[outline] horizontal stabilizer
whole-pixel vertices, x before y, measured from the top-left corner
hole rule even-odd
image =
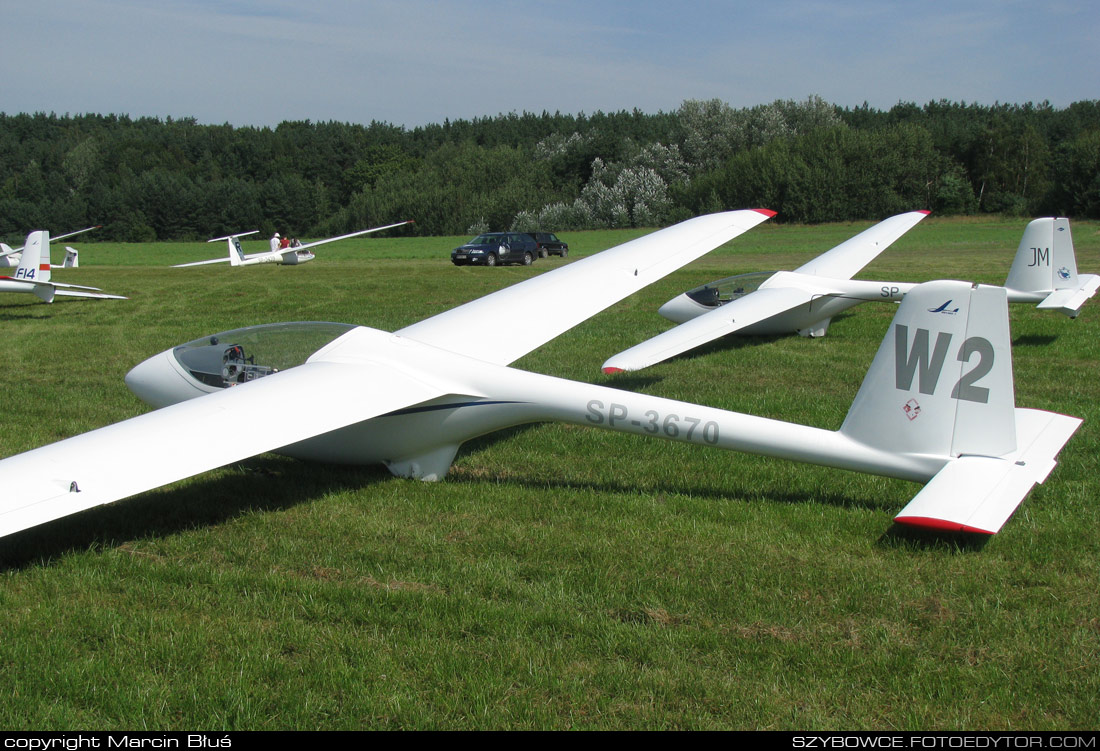
[[[963,456],[950,461],[895,518],[896,522],[911,526],[944,531],[995,534],[1012,515],[1034,484],[1043,482],[1057,463],[1054,458],[1081,424],[1081,419],[1053,413],[1027,409],[1015,409],[1018,451],[1001,457]]]
[[[1100,276],[1088,274],[1079,274],[1077,277],[1079,285],[1076,289],[1072,288],[1057,289],[1037,305],[1037,309],[1050,310],[1055,310],[1071,317],[1076,317],[1084,303],[1095,295],[1100,286]]]
[[[89,292],[67,289],[59,289],[55,288],[55,295],[65,297],[73,297],[95,299],[119,299],[124,300],[129,298],[123,296],[97,292]]]

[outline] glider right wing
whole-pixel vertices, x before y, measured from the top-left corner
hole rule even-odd
[[[879,255],[883,251],[931,212],[921,210],[899,214],[884,220],[838,245],[795,270],[795,273],[799,273],[835,279],[850,279]]]
[[[431,345],[496,364],[507,365],[606,308],[776,215],[767,209],[748,209],[695,217],[529,279],[404,328],[398,334]]]

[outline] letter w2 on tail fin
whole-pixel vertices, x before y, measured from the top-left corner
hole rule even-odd
[[[897,453],[946,456],[947,463],[895,519],[901,523],[934,529],[994,533],[1001,528],[1034,484],[1043,482],[1055,465],[1054,458],[1082,422],[1077,418],[1015,407],[1006,290],[998,287],[974,286],[964,282],[942,281],[919,285],[905,298],[840,431],[861,443]]]

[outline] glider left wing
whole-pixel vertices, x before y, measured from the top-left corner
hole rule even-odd
[[[511,286],[397,331],[399,335],[495,364],[505,366],[608,307],[776,215],[767,209],[749,209],[696,217]]]
[[[281,447],[448,393],[446,387],[430,384],[392,362],[310,362],[258,380],[164,408],[6,459],[0,467],[0,537]],[[249,426],[223,439],[223,427],[228,424]]]
[[[812,302],[820,293],[794,287],[763,288],[716,308],[610,357],[602,366],[603,372],[610,373],[640,370],[732,333]]]

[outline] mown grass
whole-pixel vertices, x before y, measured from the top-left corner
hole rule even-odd
[[[267,455],[0,540],[0,726],[12,729],[719,728],[1095,729],[1100,691],[1100,551],[1096,494],[1100,314],[1095,300],[1075,322],[1019,305],[1012,308],[1017,403],[1085,417],[1046,484],[1036,488],[1000,534],[989,540],[913,536],[893,529],[890,519],[918,489],[914,484],[563,425],[525,426],[469,443],[442,484],[395,480],[383,468],[331,468]],[[139,246],[81,243],[83,268],[56,276],[132,296],[125,302],[40,304],[13,294],[0,298],[5,337],[0,366],[8,382],[0,455],[9,455],[145,411],[121,382],[126,370],[152,353],[214,331],[276,320],[335,320],[393,329],[639,233],[570,233],[571,258],[493,270],[451,266],[446,255],[462,238],[375,238],[323,248],[318,261],[301,267],[166,269],[164,264],[215,256],[204,243]],[[835,321],[824,340],[783,338],[719,344],[637,374],[609,378],[598,371],[605,357],[668,327],[654,309],[674,294],[722,275],[797,265],[868,225],[764,226],[532,352],[517,367],[826,427],[838,427],[895,309],[868,304]],[[1015,219],[964,221],[927,219],[873,263],[862,278],[1003,280],[1025,223]],[[1078,221],[1073,226],[1081,270],[1100,271],[1100,224]],[[248,424],[209,425],[211,441],[232,441]]]

